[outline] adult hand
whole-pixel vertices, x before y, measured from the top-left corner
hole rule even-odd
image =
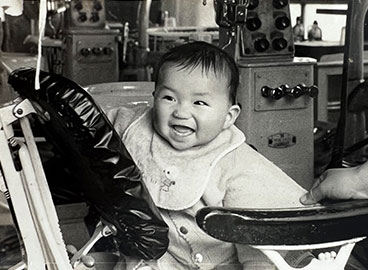
[[[323,199],[337,199],[341,200],[352,199],[367,199],[368,197],[368,174],[368,162],[363,165],[351,168],[346,168],[330,169],[324,172],[316,181],[308,193],[304,195],[300,198],[300,202],[307,205],[314,204],[318,202]]]

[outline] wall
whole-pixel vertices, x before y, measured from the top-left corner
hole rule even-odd
[[[328,41],[340,41],[341,35],[341,31],[342,27],[346,25],[346,16],[344,15],[316,14],[316,9],[336,9],[347,10],[347,4],[333,4],[335,5],[327,4],[307,4],[305,11],[305,37],[307,37],[307,32],[308,26],[312,25],[314,20],[318,21],[319,26],[322,30],[322,39]],[[292,25],[295,25],[297,16],[300,16],[301,13],[299,4],[291,4],[290,9],[292,21]]]
[[[213,4],[213,0],[207,0],[207,5],[203,6],[202,0],[175,0],[177,1],[169,0],[162,0],[162,11],[168,10],[170,16],[176,17],[177,22],[177,26],[209,26],[207,27],[217,26],[215,19],[215,14]]]

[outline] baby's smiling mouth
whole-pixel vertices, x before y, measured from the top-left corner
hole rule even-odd
[[[187,136],[192,134],[193,132],[194,134],[194,129],[191,128],[186,126],[178,125],[172,125],[172,127],[175,133],[180,136]]]

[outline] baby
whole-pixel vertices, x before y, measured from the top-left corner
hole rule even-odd
[[[109,117],[133,158],[142,172],[145,183],[162,216],[169,227],[169,235],[170,243],[167,251],[158,261],[139,261],[132,258],[125,258],[125,269],[179,270],[192,269],[275,269],[272,263],[259,251],[246,246],[223,242],[210,237],[197,226],[195,219],[196,211],[205,206],[214,206],[256,208],[299,207],[299,197],[306,192],[271,162],[245,143],[245,136],[234,124],[241,110],[236,99],[239,82],[239,73],[235,61],[218,47],[204,42],[192,42],[174,48],[163,56],[158,65],[154,101],[152,108],[145,106],[132,109],[120,108],[110,111]]]

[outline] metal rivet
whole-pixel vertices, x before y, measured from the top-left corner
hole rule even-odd
[[[179,229],[182,234],[187,234],[188,233],[188,229],[186,227],[182,226],[181,225],[180,229]]]

